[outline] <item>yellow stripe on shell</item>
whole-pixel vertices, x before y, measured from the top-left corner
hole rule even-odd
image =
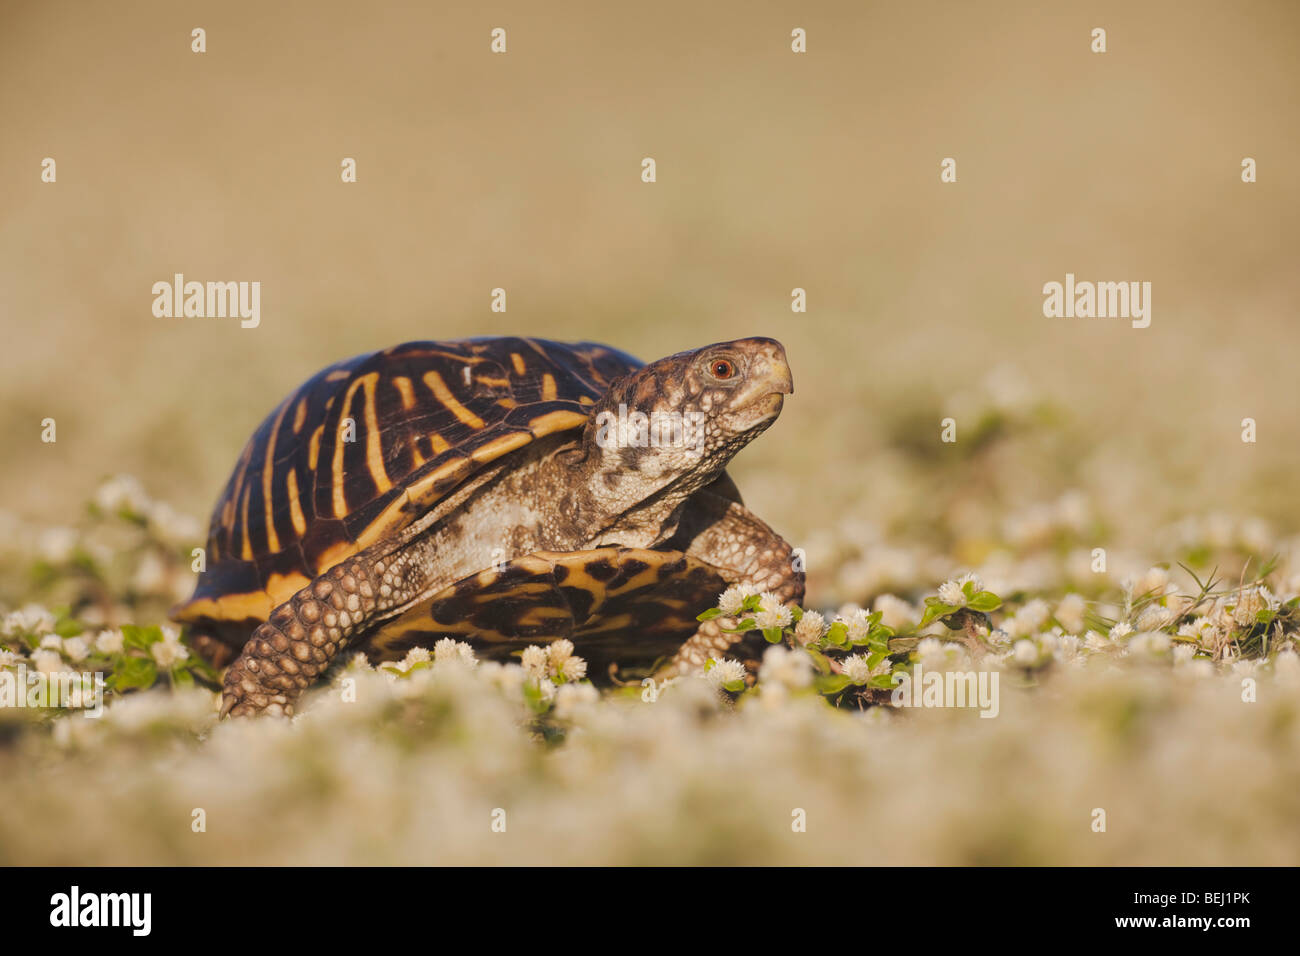
[[[367,468],[378,492],[383,494],[392,488],[392,483],[386,474],[375,406],[375,390],[379,376],[376,371],[354,379],[345,394],[339,420],[339,430],[335,441],[332,468],[332,493],[335,518],[343,518],[348,514],[344,470],[345,443],[343,439],[344,423],[349,420],[353,398],[359,388],[364,390],[364,405],[363,410],[366,433],[366,458]]]
[[[484,427],[484,421],[467,408],[457,399],[437,372],[429,371],[423,375],[423,380],[433,393],[436,399],[460,421],[471,428],[479,429]]]
[[[324,424],[320,424],[314,431],[309,441],[308,451],[309,451],[308,465],[310,470],[315,472],[318,466],[320,443],[323,433]]]
[[[402,376],[397,376],[392,379],[393,385],[399,393],[403,409],[409,410],[415,405],[415,395],[413,386],[411,381],[408,377]]]
[[[295,468],[290,467],[287,472],[286,481],[286,488],[289,500],[291,519],[295,531],[300,538],[306,533],[306,523],[300,502],[300,495]]]
[[[253,554],[248,526],[248,513],[251,485],[245,484],[243,490],[241,511],[242,515],[241,521],[242,525],[242,542],[241,555],[244,560],[252,560]]]
[[[276,553],[280,551],[280,545],[273,518],[273,482],[275,461],[274,454],[279,430],[290,403],[286,401],[281,406],[272,426],[266,449],[262,477],[262,487],[264,499],[264,513],[267,532],[267,548],[269,553]]]

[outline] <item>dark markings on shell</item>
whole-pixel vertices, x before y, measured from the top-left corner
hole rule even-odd
[[[525,644],[569,638],[590,664],[588,674],[602,680],[610,663],[640,668],[675,652],[699,627],[694,614],[708,605],[725,585],[715,571],[680,552],[639,553],[633,549],[606,548],[598,552],[552,555],[550,561],[538,562],[535,556],[508,563],[502,571],[487,576],[473,575],[450,586],[376,635],[366,650],[373,661],[401,659],[412,646],[432,647],[439,638],[450,637],[471,643],[482,658],[505,660]],[[625,640],[629,632],[638,635],[635,643]]]
[[[520,338],[493,338],[446,342],[411,342],[341,362],[320,371],[278,405],[252,436],[212,514],[208,543],[209,569],[201,578],[195,599],[258,591],[275,575],[314,576],[324,570],[339,545],[355,541],[416,480],[461,460],[464,464],[434,484],[431,501],[446,495],[477,470],[473,452],[515,432],[531,441],[535,421],[554,411],[586,413],[612,381],[643,364],[631,356],[592,342],[571,344]],[[310,467],[308,438],[321,429],[315,467]],[[296,472],[298,519],[290,502],[288,472]],[[342,426],[349,417],[355,425],[349,436]],[[267,451],[274,449],[268,473]]]

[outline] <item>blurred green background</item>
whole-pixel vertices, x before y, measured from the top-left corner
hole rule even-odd
[[[780,530],[799,540],[860,514],[890,536],[928,535],[960,555],[993,535],[1002,513],[1082,487],[1117,537],[1137,541],[1177,517],[1214,510],[1263,516],[1288,531],[1300,526],[1295,492],[1297,297],[1300,5],[1293,2],[1043,3],[529,3],[450,6],[411,3],[8,3],[0,16],[0,418],[2,506],[34,521],[69,522],[103,476],[126,471],[185,511],[205,518],[247,434],[284,394],[326,362],[404,340],[504,333],[602,340],[648,359],[730,337],[771,334],[786,343],[798,387],[780,422],[736,462],[748,501]],[[193,279],[262,282],[262,326],[246,331],[235,320],[155,319],[150,286],[178,271]],[[1120,319],[1044,319],[1041,286],[1069,272],[1082,279],[1151,281],[1154,321],[1143,331]],[[1032,407],[1030,436],[981,448],[938,444],[939,417],[957,414],[961,439],[978,432],[972,407]],[[508,54],[489,53],[489,30],[508,29]],[[339,182],[342,157],[358,159],[359,183]],[[40,443],[40,420],[58,419],[58,444]],[[1258,419],[1259,443],[1240,442],[1241,418]],[[1259,183],[1239,181],[1243,156],[1259,161]],[[790,53],[791,28],[807,29],[809,53]],[[1107,29],[1109,52],[1090,53],[1090,29]],[[791,288],[808,290],[808,314],[790,312]],[[939,162],[957,159],[958,183],[940,184]],[[208,52],[190,53],[190,29],[206,28]],[[58,161],[58,184],[39,181],[44,156]],[[642,157],[657,159],[658,183],[640,182]],[[491,289],[507,289],[508,313],[489,311]]]

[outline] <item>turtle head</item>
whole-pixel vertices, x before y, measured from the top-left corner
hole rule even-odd
[[[781,343],[769,338],[745,338],[674,355],[649,364],[617,381],[594,407],[583,439],[586,460],[594,465],[609,497],[632,505],[667,490],[680,499],[715,479],[738,451],[774,422],[782,409],[784,396],[793,392],[792,375]]]

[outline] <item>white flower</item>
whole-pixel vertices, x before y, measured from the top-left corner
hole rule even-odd
[[[755,616],[755,623],[760,629],[777,628],[783,629],[791,624],[792,614],[789,608],[785,606],[772,594],[764,592],[760,601],[760,609]]]
[[[841,662],[841,672],[856,684],[862,684],[869,680],[872,675],[873,671],[866,656],[861,654],[855,654],[845,658]]]
[[[1115,641],[1122,639],[1133,632],[1132,626],[1125,622],[1120,622],[1112,627],[1109,632],[1109,636],[1110,640]]]
[[[576,656],[566,658],[558,673],[570,682],[580,681],[585,677],[587,669],[587,663],[583,658]]]
[[[68,638],[64,640],[62,649],[65,655],[73,662],[78,662],[84,659],[88,656],[90,648],[85,639],[78,636]]]
[[[95,649],[102,654],[114,654],[123,652],[124,638],[120,629],[102,630],[96,637],[94,643]]]
[[[460,642],[448,637],[438,640],[434,647],[434,659],[439,662],[454,661],[471,666],[477,664],[477,659],[472,647],[468,643]]]
[[[41,638],[38,646],[43,649],[47,649],[61,652],[63,647],[63,640],[60,636],[53,634],[48,634]]]
[[[933,637],[922,638],[916,647],[916,653],[921,661],[936,661],[947,657],[945,642]]]
[[[1058,658],[1066,660],[1075,660],[1078,654],[1080,643],[1080,639],[1074,635],[1067,634],[1060,637],[1057,649],[1055,654]]]
[[[1166,586],[1169,582],[1169,575],[1167,570],[1157,567],[1151,567],[1142,575],[1135,580],[1125,582],[1132,597],[1136,597],[1153,592],[1163,593]]]
[[[960,584],[956,581],[949,580],[939,586],[938,595],[943,604],[954,607],[964,607],[966,603],[966,596]]]
[[[1195,655],[1196,649],[1192,644],[1186,643],[1177,643],[1173,649],[1173,657],[1175,664],[1182,664],[1191,661]]]
[[[968,572],[959,578],[956,583],[963,589],[964,594],[964,587],[968,582],[973,584],[972,593],[978,593],[984,589],[982,578],[977,574],[973,572]]]
[[[1092,650],[1103,650],[1112,646],[1107,638],[1095,631],[1089,629],[1084,637],[1085,646]]]
[[[1034,599],[1022,606],[1009,621],[1005,622],[1004,627],[1013,636],[1025,637],[1037,633],[1047,621],[1050,615],[1050,608],[1042,599]]]
[[[1073,633],[1083,632],[1085,626],[1084,616],[1086,609],[1086,602],[1082,596],[1076,593],[1069,593],[1059,602],[1054,616],[1068,632]]]
[[[143,515],[148,508],[149,500],[138,480],[128,475],[120,475],[109,479],[100,486],[95,495],[95,502],[102,511],[114,513],[125,510],[131,513]]]
[[[1032,665],[1038,660],[1039,654],[1039,648],[1030,640],[1023,639],[1016,642],[1013,648],[1013,656],[1016,663],[1026,666]]]
[[[178,633],[172,628],[166,626],[162,627],[163,639],[150,645],[151,656],[160,667],[170,668],[182,662],[188,658],[188,651],[180,642]]]
[[[867,639],[870,629],[869,612],[859,607],[850,613],[847,617],[842,614],[838,616],[837,620],[844,625],[851,643],[859,643]]]
[[[1157,631],[1170,624],[1178,617],[1179,613],[1177,609],[1172,607],[1164,607],[1157,603],[1152,603],[1145,608],[1139,616],[1136,623],[1137,631]]]
[[[50,631],[55,625],[55,619],[53,614],[43,607],[37,604],[28,604],[22,608],[6,615],[0,628],[0,632],[7,636],[12,636],[18,634],[38,634]]]
[[[399,664],[399,668],[403,671],[410,671],[416,664],[429,662],[431,659],[431,654],[427,648],[420,646],[416,646],[411,648]]]
[[[798,642],[805,645],[819,641],[827,630],[825,619],[820,613],[813,611],[806,611],[795,627],[795,637]]]
[[[33,665],[38,671],[48,674],[58,672],[63,669],[63,662],[61,657],[56,651],[40,649],[33,652],[30,659]]]
[[[12,651],[4,648],[0,648],[0,668],[4,668],[14,666],[19,660],[18,656]]]
[[[547,648],[547,656],[553,673],[557,674],[561,672],[565,663],[573,653],[574,649],[573,643],[565,638],[552,642]]]
[[[1232,612],[1232,618],[1239,626],[1248,627],[1255,623],[1257,614],[1264,610],[1273,610],[1277,608],[1278,602],[1268,590],[1262,586],[1245,588],[1240,592],[1237,603]]]
[[[743,681],[746,675],[746,671],[744,665],[738,661],[731,659],[714,660],[714,665],[705,672],[705,677],[715,688],[722,689],[724,685],[736,681]]]
[[[808,654],[801,650],[792,650],[780,645],[773,645],[766,650],[763,657],[759,675],[760,683],[765,682],[789,689],[797,689],[809,686],[813,679],[813,666]]]
[[[873,609],[882,614],[881,623],[885,626],[899,630],[916,622],[920,616],[920,612],[910,603],[891,594],[883,594],[877,597],[873,605]]]
[[[520,664],[527,675],[531,678],[539,678],[545,675],[548,664],[547,650],[537,645],[530,645],[522,652]]]
[[[548,702],[554,700],[557,692],[557,687],[549,678],[540,678],[537,685],[543,701]]]
[[[745,600],[752,595],[759,593],[757,589],[750,586],[740,585],[734,585],[727,588],[719,598],[718,605],[724,616],[733,617],[738,615]]]

